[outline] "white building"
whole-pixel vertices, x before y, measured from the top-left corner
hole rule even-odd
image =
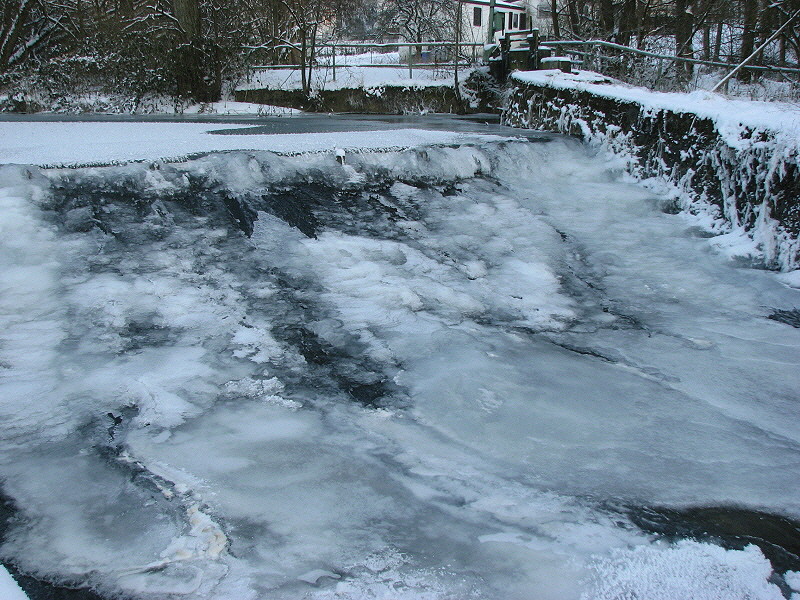
[[[493,43],[507,32],[528,30],[534,28],[549,28],[548,21],[540,5],[547,4],[537,0],[496,0],[494,4],[495,20],[495,33]],[[490,0],[461,0],[463,20],[462,37],[465,42],[482,43],[490,43],[489,36],[489,16],[491,4]]]

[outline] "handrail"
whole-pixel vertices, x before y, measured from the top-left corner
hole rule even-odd
[[[519,35],[526,36],[539,31],[538,27],[533,29],[525,30],[510,31],[506,31],[502,34],[505,36],[515,36]]]
[[[408,63],[388,63],[340,64],[338,63],[334,66],[338,69],[355,67],[372,68],[383,68],[408,69]],[[298,64],[279,64],[277,65],[253,65],[250,69],[259,70],[299,70],[302,66]],[[413,69],[424,69],[429,68],[433,69],[442,68],[451,68],[455,66],[455,63],[449,62],[442,62],[432,63],[413,63]],[[333,64],[323,63],[314,63],[314,69],[327,68],[332,68]],[[463,63],[459,63],[459,66],[468,66]]]
[[[454,46],[465,47],[483,47],[485,43],[473,42],[443,42],[409,42],[375,43],[362,42],[352,43],[327,42],[314,44],[316,48],[389,48],[396,49],[400,47],[450,47]],[[243,46],[249,50],[295,49],[298,46],[290,44],[278,44],[274,45]]]
[[[332,42],[317,44],[317,47],[356,48],[364,47],[367,48],[382,48],[417,47],[421,46],[432,47],[450,47],[455,46],[480,47],[484,46],[484,43],[470,42],[457,42],[442,41],[438,42],[401,42],[374,44],[372,43],[344,43]]]
[[[715,61],[708,61],[683,57],[663,55],[618,44],[601,40],[558,40],[556,41],[542,41],[541,46],[599,46],[611,48],[634,54],[660,59],[693,64],[698,64],[726,68],[731,68],[737,66],[732,64]],[[752,70],[793,73],[800,73],[800,68],[784,67],[760,65],[748,65],[741,68]]]

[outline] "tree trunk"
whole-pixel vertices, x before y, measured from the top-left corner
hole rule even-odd
[[[459,48],[461,40],[462,18],[462,2],[457,0],[455,33],[455,42],[453,55],[454,71],[454,89],[457,101],[460,105],[461,99],[459,80]],[[456,108],[461,113],[461,108],[460,106]]]
[[[637,4],[636,21],[637,49],[644,49],[648,32],[649,10],[650,2],[640,0]]]
[[[0,72],[3,72],[9,65],[10,61],[27,30],[28,17],[33,7],[34,2],[27,0],[20,0],[20,2],[14,3],[3,3],[3,10],[0,14],[1,19],[0,22]]]
[[[300,62],[301,78],[301,84],[303,92],[307,94],[308,92],[306,68],[307,56],[307,42],[305,29],[300,29],[301,41]]]
[[[743,8],[743,32],[740,51],[740,63],[752,54],[754,49],[758,11],[758,6],[756,0],[742,0]],[[739,74],[739,79],[746,82],[750,81],[752,72],[746,69],[742,69]]]
[[[772,4],[772,0],[762,0],[762,5],[759,14],[759,46],[764,44],[766,41],[782,23],[777,22],[777,10]],[[765,64],[764,50],[757,57],[756,61],[761,64]]]
[[[614,9],[613,0],[600,0],[600,24],[605,40],[611,40],[614,36],[615,27],[614,18]]]
[[[722,45],[723,23],[721,22],[717,23],[715,35],[713,61],[720,61]]]
[[[177,58],[175,66],[176,72],[177,96],[187,98],[191,98],[203,102],[215,100],[208,84],[205,74],[203,55],[203,42],[201,32],[201,20],[198,0],[173,0],[173,11],[181,30],[181,35],[177,42],[176,54]]]
[[[316,58],[316,45],[318,24],[316,22],[312,28],[309,43],[310,46],[309,51],[309,59],[307,65],[308,72],[307,81],[307,88],[306,92],[307,94],[311,92],[313,66]]]
[[[688,0],[676,0],[675,5],[675,28],[676,54],[679,56],[691,57],[693,53],[692,43],[693,21],[693,16],[691,13],[691,2]]]
[[[685,57],[689,58],[693,57],[692,37],[693,31],[693,16],[691,11],[692,7],[690,0],[676,0],[675,5],[675,30],[676,52],[677,56]],[[688,75],[692,70],[690,63],[681,63],[681,70]]]
[[[632,37],[636,29],[637,0],[624,0],[620,14],[619,21],[619,28],[618,43],[628,46],[631,42]]]
[[[567,5],[570,27],[573,37],[581,37],[580,17],[575,0],[568,0]]]
[[[561,38],[559,23],[559,15],[558,11],[557,0],[551,0],[551,14],[553,34],[556,40]]]

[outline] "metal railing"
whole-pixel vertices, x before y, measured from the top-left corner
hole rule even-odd
[[[610,48],[621,52],[663,60],[688,64],[694,64],[729,69],[736,68],[736,64],[705,60],[686,57],[660,54],[601,40],[560,40],[546,41],[542,40],[541,45],[547,47],[589,46]],[[800,73],[800,68],[763,65],[745,65],[740,68],[756,71],[790,73]],[[567,50],[569,54],[587,55],[587,52]]]
[[[400,68],[409,70],[409,78],[413,78],[414,69],[453,69],[473,63],[477,63],[482,54],[477,48],[483,48],[484,44],[475,42],[449,42],[435,41],[433,42],[396,42],[384,43],[362,42],[328,42],[315,45],[318,53],[311,68],[330,68],[335,82],[337,68]],[[355,49],[382,50],[395,50],[399,52],[401,48],[415,49],[419,53],[408,51],[408,62],[386,63],[347,63],[347,55],[337,54],[337,50]],[[303,67],[298,64],[278,64],[274,65],[253,65],[252,70],[298,70]],[[429,60],[422,60],[426,51],[422,48],[450,48],[448,59],[441,60],[438,52],[431,53]],[[270,50],[297,49],[294,45],[284,44],[269,47]],[[319,62],[324,58],[328,58],[331,62]],[[345,61],[337,65],[337,58]],[[462,53],[462,48],[469,50]],[[465,57],[462,63],[461,56]]]

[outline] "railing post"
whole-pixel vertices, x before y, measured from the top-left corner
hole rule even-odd
[[[510,48],[511,40],[510,36],[506,34],[500,39],[501,53],[501,58],[503,73],[503,78],[505,78],[508,74],[510,62]]]
[[[539,44],[539,29],[532,29],[530,34],[527,36],[528,48],[528,68],[531,70],[538,70],[539,68],[538,52]]]
[[[333,81],[336,81],[336,45],[334,42],[331,47],[332,51],[332,73]]]
[[[409,74],[409,78],[413,80],[413,65],[412,46],[408,46],[408,54]]]

